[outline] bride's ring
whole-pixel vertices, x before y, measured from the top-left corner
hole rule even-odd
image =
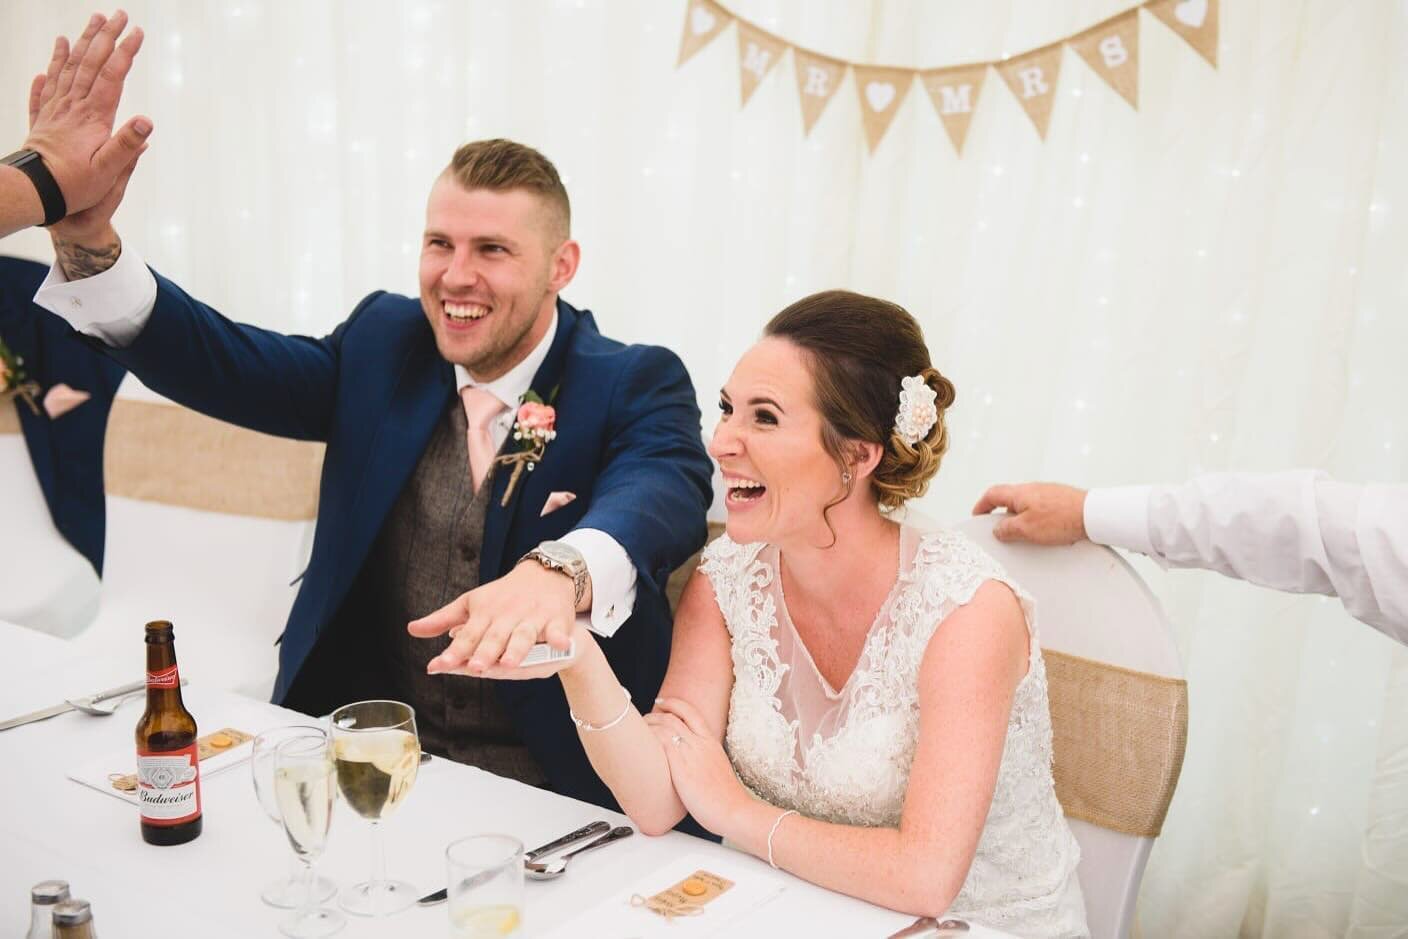
[[[670,739],[672,744],[676,746],[680,746],[682,744],[683,740],[682,736],[678,734],[673,734]]]

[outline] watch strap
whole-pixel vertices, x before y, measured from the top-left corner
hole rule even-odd
[[[64,219],[68,213],[66,202],[61,189],[37,152],[32,150],[20,150],[5,157],[2,162],[23,172],[30,180],[40,199],[45,216],[43,226],[50,226]]]

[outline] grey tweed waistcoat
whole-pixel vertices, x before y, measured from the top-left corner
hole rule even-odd
[[[452,395],[424,453],[383,525],[364,571],[377,579],[369,595],[383,628],[386,673],[394,695],[415,707],[421,744],[426,751],[541,787],[547,778],[522,742],[510,718],[498,702],[492,681],[464,676],[426,674],[426,664],[450,643],[446,636],[423,640],[409,635],[404,624],[437,609],[479,584],[479,563],[492,474],[475,494],[468,468],[465,413],[457,395]]]

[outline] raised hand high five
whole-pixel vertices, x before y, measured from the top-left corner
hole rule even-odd
[[[126,76],[142,44],[143,32],[136,27],[122,39],[128,24],[127,14],[119,9],[111,18],[95,13],[82,34],[72,45],[63,37],[57,38],[47,70],[33,79],[29,100],[30,131],[19,152],[34,151],[58,188],[69,216],[111,201],[107,217],[120,201],[122,190],[152,130],[152,122],[144,116],[133,117],[114,134],[113,127]],[[35,186],[16,169],[7,168],[0,177],[0,236],[44,220],[44,209]]]

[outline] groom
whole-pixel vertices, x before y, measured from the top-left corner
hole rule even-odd
[[[448,638],[412,636],[406,624],[458,598],[470,626],[496,638],[501,665],[516,666],[536,641],[565,646],[575,616],[587,616],[621,682],[642,710],[650,709],[668,662],[671,616],[663,591],[668,575],[703,544],[711,478],[694,390],[680,359],[664,348],[624,345],[600,335],[592,315],[558,298],[577,270],[581,249],[570,237],[570,205],[557,171],[541,153],[509,140],[484,140],[462,146],[430,189],[421,253],[419,301],[379,291],[369,296],[326,338],[289,336],[230,321],[147,268],[109,224],[122,192],[51,228],[58,259],[35,301],[64,318],[156,391],[208,415],[266,433],[327,442],[314,546],[282,639],[274,702],[316,715],[353,700],[384,697],[412,703],[425,749],[576,798],[615,806],[584,755],[558,681],[494,682],[426,672]],[[518,418],[521,402],[539,399],[551,407],[525,410],[523,423],[552,428],[531,460]]]

